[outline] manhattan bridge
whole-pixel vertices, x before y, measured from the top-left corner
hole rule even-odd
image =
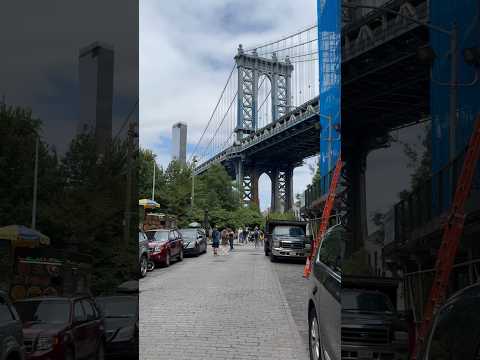
[[[236,181],[243,204],[259,203],[258,184],[260,175],[266,173],[271,179],[271,211],[287,211],[293,207],[293,170],[307,158],[318,155],[330,158],[332,154],[329,145],[341,136],[342,157],[345,161],[344,184],[348,184],[344,200],[352,212],[362,212],[365,204],[365,163],[367,154],[371,151],[388,145],[388,132],[417,123],[429,116],[429,66],[417,63],[417,50],[428,43],[428,30],[417,23],[408,21],[408,17],[427,22],[428,15],[426,0],[392,0],[383,4],[398,14],[374,10],[359,13],[345,8],[342,15],[341,62],[341,128],[330,126],[328,117],[322,115],[322,106],[319,102],[319,60],[321,64],[324,81],[334,81],[339,72],[338,64],[329,61],[334,45],[329,43],[329,38],[318,41],[318,27],[314,25],[280,39],[246,49],[240,45],[234,58],[234,64],[214,109],[192,154],[198,162],[194,174],[203,174],[212,164],[221,163]],[[307,202],[322,201],[328,189],[331,172],[323,175],[319,187]],[[365,221],[361,215],[352,217],[353,224],[362,234]],[[320,141],[327,142],[327,152],[320,154]],[[326,138],[320,138],[322,129],[328,129]]]

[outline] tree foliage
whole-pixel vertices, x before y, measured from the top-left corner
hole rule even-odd
[[[132,278],[137,272],[137,242],[136,227],[132,226],[132,232],[127,244],[123,240],[123,225],[126,195],[126,141],[115,142],[103,157],[97,155],[94,138],[86,135],[80,135],[73,139],[65,155],[59,159],[54,149],[48,147],[43,141],[39,141],[37,220],[36,228],[51,238],[51,246],[64,251],[77,251],[91,256],[93,273],[93,291],[97,293],[111,291],[121,282]],[[0,131],[2,138],[0,145],[0,226],[15,224],[30,226],[31,218],[36,138],[41,138],[42,122],[38,119],[33,119],[31,110],[3,105],[0,108]],[[133,199],[136,193],[132,186]]]
[[[410,193],[422,185],[431,175],[431,159],[432,155],[431,140],[431,123],[430,123],[424,127],[423,133],[418,136],[418,139],[421,145],[419,147],[415,147],[408,143],[402,143],[404,152],[408,159],[407,167],[413,170],[410,180],[410,188],[406,189],[399,193],[399,199],[406,199]]]
[[[214,165],[201,175],[192,177],[192,165],[186,165],[174,160],[170,162],[166,169],[156,168],[156,183],[155,200],[160,203],[160,211],[177,216],[178,226],[183,227],[194,221],[203,223],[206,211],[208,213],[209,223],[222,228],[226,227],[237,228],[243,226],[254,226],[263,224],[263,218],[258,207],[240,207],[238,191],[232,179],[223,166],[219,165]],[[151,187],[153,176],[153,164],[154,155],[151,151],[143,149],[139,155],[139,193],[141,197],[151,198]],[[194,180],[194,208],[191,207],[192,185]]]
[[[12,107],[2,104],[0,108],[0,132],[2,136],[0,144],[0,226],[15,224],[30,226],[32,213],[35,154],[36,139],[41,136],[41,121],[32,117],[31,110],[18,107]],[[56,153],[46,145],[43,141],[39,140],[38,169],[38,202],[37,223],[39,228],[48,230],[53,226],[49,214],[49,203],[55,200],[59,190],[59,180]]]

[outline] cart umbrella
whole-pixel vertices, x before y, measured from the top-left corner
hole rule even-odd
[[[50,245],[50,238],[37,231],[22,225],[11,225],[0,228],[0,239],[10,240],[15,247],[29,247],[34,248],[38,247],[42,245]]]
[[[143,206],[146,209],[152,209],[159,208],[160,206],[160,204],[153,200],[149,199],[140,199],[139,202],[139,206]]]

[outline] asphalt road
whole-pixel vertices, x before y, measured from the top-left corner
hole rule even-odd
[[[228,255],[215,257],[210,253],[194,258],[187,258],[182,262],[172,264],[169,268],[156,269],[140,282],[140,358],[144,360],[163,359],[173,360],[180,359],[250,359],[307,360],[307,325],[305,307],[306,280],[302,278],[303,265],[298,263],[271,263],[260,248],[237,248]]]

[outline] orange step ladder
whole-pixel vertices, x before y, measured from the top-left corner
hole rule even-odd
[[[312,268],[312,259],[316,251],[321,245],[322,238],[328,227],[330,217],[333,207],[336,194],[336,190],[337,186],[340,176],[343,163],[340,158],[337,161],[332,180],[329,189],[328,195],[322,214],[319,230],[314,241],[312,245],[310,254],[307,258],[306,263],[304,270],[303,277],[308,278],[311,272]]]
[[[418,351],[426,339],[434,315],[443,302],[445,297],[451,271],[453,267],[457,251],[464,226],[465,216],[465,204],[470,192],[471,187],[475,173],[476,164],[480,155],[480,116],[478,114],[474,127],[458,182],[448,220],[444,226],[442,241],[439,250],[435,267],[435,274],[429,297],[424,309],[424,317],[418,328],[418,334],[411,360],[416,360]]]

